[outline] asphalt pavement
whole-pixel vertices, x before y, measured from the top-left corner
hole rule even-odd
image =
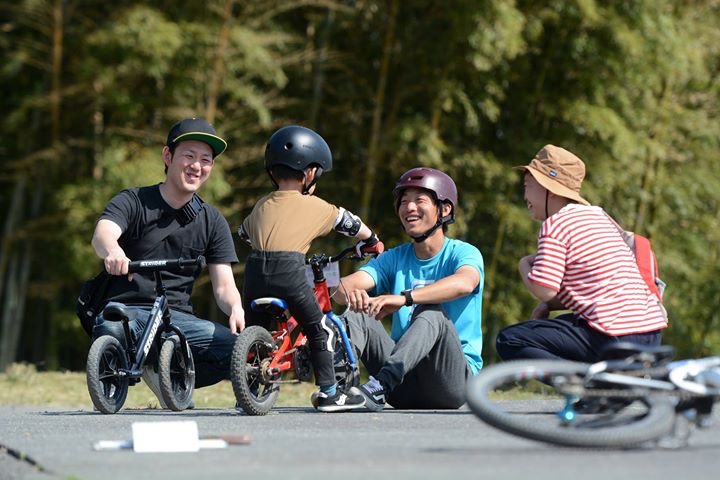
[[[390,409],[377,413],[364,411],[336,414],[323,414],[304,407],[276,408],[266,417],[250,417],[231,409],[202,409],[180,412],[147,409],[123,410],[114,415],[105,415],[89,410],[11,406],[0,406],[0,479],[79,479],[83,480],[146,479],[189,479],[224,478],[377,480],[468,478],[554,480],[633,479],[711,479],[720,476],[720,425],[693,432],[688,446],[678,449],[649,448],[637,450],[588,450],[557,447],[521,439],[496,430],[484,424],[465,408],[453,411],[401,411]],[[131,440],[133,422],[165,422],[191,419],[197,423],[200,436],[231,435],[250,435],[250,444],[188,453],[137,453],[131,450],[93,451],[93,444],[101,440]],[[530,413],[540,410],[540,401],[527,401],[522,406]]]

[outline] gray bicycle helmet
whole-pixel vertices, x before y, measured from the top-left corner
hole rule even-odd
[[[419,188],[432,192],[440,209],[442,203],[449,203],[451,206],[451,211],[449,215],[443,217],[439,217],[436,225],[419,237],[412,237],[417,242],[421,242],[431,235],[435,230],[444,224],[452,224],[455,220],[455,213],[458,200],[458,195],[456,185],[450,176],[436,169],[424,167],[418,167],[405,172],[400,178],[393,189],[393,193],[395,197],[395,206],[396,214],[399,209],[400,201],[403,191],[408,188]]]

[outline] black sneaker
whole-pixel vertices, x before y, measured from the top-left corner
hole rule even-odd
[[[337,391],[335,395],[331,396],[321,392],[316,392],[311,400],[317,410],[323,412],[338,412],[349,411],[361,408],[365,405],[365,400],[362,395],[352,394],[347,394]]]
[[[358,388],[359,391],[365,399],[365,405],[369,410],[379,412],[377,411],[382,411],[385,405],[386,397],[386,391],[380,382],[370,375],[369,381]]]

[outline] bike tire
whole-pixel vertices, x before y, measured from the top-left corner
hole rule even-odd
[[[277,400],[279,392],[279,384],[271,382],[279,379],[279,375],[272,378],[264,378],[261,372],[264,365],[271,361],[274,351],[274,341],[271,335],[265,328],[258,326],[250,326],[241,332],[236,339],[233,350],[231,364],[231,381],[238,406],[248,415],[257,416],[266,415],[272,408]]]
[[[87,387],[94,406],[99,411],[105,414],[114,414],[122,408],[127,396],[129,384],[127,376],[121,375],[118,370],[128,368],[128,361],[126,351],[117,339],[107,334],[96,339],[92,344],[87,357],[86,372]]]
[[[168,408],[174,411],[181,411],[187,409],[192,403],[192,397],[195,381],[195,370],[193,357],[188,345],[189,357],[187,363],[183,356],[179,336],[170,336],[163,341],[158,361],[158,371],[160,391],[163,399]]]
[[[583,377],[590,365],[562,360],[517,360],[487,367],[468,381],[467,400],[469,408],[483,421],[502,431],[533,440],[564,446],[592,448],[631,448],[655,441],[666,435],[672,430],[675,420],[674,407],[669,399],[652,400],[637,398],[644,406],[639,414],[634,415],[636,409],[628,408],[622,412],[613,412],[606,414],[578,415],[574,422],[564,424],[555,413],[548,415],[530,414],[526,411],[513,413],[504,407],[510,403],[491,400],[489,396],[494,390],[512,386],[527,380],[537,380],[547,384],[566,378]]]

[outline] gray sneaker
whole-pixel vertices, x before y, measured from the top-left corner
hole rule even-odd
[[[369,410],[377,412],[382,411],[385,405],[387,392],[381,383],[370,375],[369,381],[358,388],[359,391],[365,400],[365,405]]]

